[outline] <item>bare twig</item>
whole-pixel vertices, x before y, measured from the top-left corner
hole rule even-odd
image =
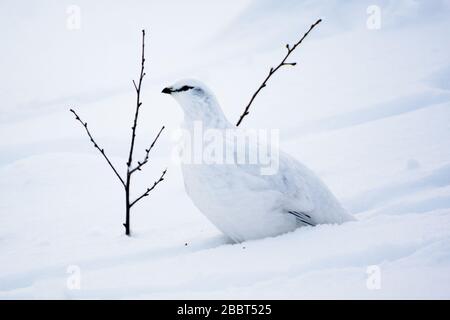
[[[129,152],[127,164],[126,184],[125,188],[126,208],[126,216],[124,226],[126,235],[130,235],[130,213],[131,209],[130,198],[131,173],[131,169],[136,133],[137,122],[139,113],[140,106],[142,105],[140,98],[141,87],[143,78],[145,75],[144,71],[145,57],[145,30],[142,30],[142,44],[141,63],[141,67],[138,86],[133,79],[133,84],[135,88],[137,96],[136,101],[136,107],[132,129],[132,133]]]
[[[149,148],[145,150],[146,152],[144,160],[141,162],[138,161],[138,165],[133,169],[129,172],[132,174],[137,171],[139,170],[140,171],[143,166],[148,162],[149,158],[149,154],[152,149],[153,148],[161,133],[165,128],[165,126],[163,126],[160,130],[155,138]]]
[[[131,207],[140,200],[145,197],[149,195],[149,194],[158,184],[164,180],[164,177],[167,171],[167,169],[165,169],[162,173],[161,177],[156,181],[154,183],[152,187],[148,188],[147,189],[145,193],[144,193],[133,201],[132,203],[131,201],[130,207]]]
[[[127,176],[125,185],[126,201],[126,220],[124,224],[126,234],[130,236],[130,215],[131,207],[138,201],[149,194],[156,186],[156,185],[162,181],[167,169],[163,173],[160,179],[155,182],[152,188],[148,188],[146,192],[141,196],[137,199],[132,202],[130,200],[130,190],[131,180],[132,174],[138,170],[140,170],[143,165],[148,162],[149,154],[160,134],[164,128],[164,125],[151,145],[146,151],[146,155],[143,162],[138,162],[138,165],[133,169],[131,168],[133,161],[133,155],[135,142],[137,122],[140,108],[142,104],[140,98],[142,85],[142,81],[145,75],[146,75],[144,71],[145,67],[145,30],[142,30],[142,44],[141,67],[138,85],[133,79],[133,84],[136,91],[136,107],[134,119],[132,129],[132,134],[129,153],[127,164]]]
[[[163,126],[160,130],[150,146],[146,151],[144,160],[138,163],[134,169],[131,168],[133,161],[133,154],[135,145],[136,131],[139,113],[140,108],[142,104],[141,99],[141,94],[142,82],[145,75],[144,69],[145,59],[145,30],[142,30],[142,44],[141,67],[138,84],[133,79],[133,84],[137,94],[136,103],[136,107],[132,129],[132,133],[127,163],[126,179],[122,179],[122,178],[114,167],[102,148],[100,148],[93,138],[87,127],[87,123],[83,122],[74,110],[70,109],[70,111],[74,114],[76,118],[84,127],[95,148],[99,150],[119,179],[125,190],[125,207],[126,211],[124,227],[125,227],[125,234],[130,237],[131,233],[130,220],[131,207],[140,200],[148,195],[159,183],[163,181],[167,170],[164,170],[159,180],[155,181],[152,187],[147,189],[145,193],[132,202],[130,200],[131,178],[133,173],[140,170],[149,160],[149,155],[151,151],[165,127]]]
[[[130,147],[128,159],[127,163],[127,167],[130,168],[132,161],[134,146],[135,142],[137,122],[139,113],[139,110],[142,104],[140,100],[140,96],[142,81],[145,75],[144,71],[145,55],[144,57],[145,51],[145,30],[142,30],[142,45],[141,68],[138,86],[133,79],[133,83],[137,93],[136,106],[135,114],[132,129],[132,134]]]
[[[83,126],[85,128],[86,132],[88,135],[95,148],[101,153],[107,162],[118,178],[123,186],[125,187],[125,183],[124,181],[115,168],[107,156],[103,148],[100,148],[98,144],[96,143],[89,130],[87,124],[87,122],[83,122],[76,112],[72,109],[70,109],[70,113],[71,111],[75,116],[76,120],[80,122]]]
[[[299,41],[291,48],[289,44],[286,45],[287,50],[287,54],[277,67],[270,69],[269,73],[255,93],[254,93],[246,107],[243,113],[240,117],[236,125],[239,126],[246,115],[247,116],[249,113],[249,109],[254,100],[261,90],[265,87],[267,82],[274,73],[284,66],[291,65],[289,66],[294,66],[297,64],[294,62],[286,62],[287,59],[294,50],[299,46],[312,30],[315,27],[323,20],[320,19],[315,22]]]

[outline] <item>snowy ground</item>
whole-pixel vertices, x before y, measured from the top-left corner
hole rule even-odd
[[[379,31],[366,28],[367,8],[373,1],[258,1],[208,2],[204,1],[169,1],[165,4],[140,1],[126,7],[101,1],[41,2],[40,6],[5,1],[0,4],[2,37],[0,109],[0,298],[310,298],[450,298],[450,86],[449,1],[378,1],[383,19]],[[284,53],[284,43],[295,41],[319,16],[325,20],[294,55],[299,65],[276,75],[254,105],[245,127],[281,129],[282,148],[314,170],[358,220],[341,226],[325,225],[298,230],[286,235],[231,245],[196,209],[185,194],[179,166],[172,162],[172,134],[182,118],[176,102],[160,94],[161,88],[182,77],[197,77],[213,87],[228,117],[234,122],[271,64],[275,64]],[[140,155],[163,123],[168,129],[152,153],[152,161],[136,181],[135,194],[152,184],[163,168],[168,167],[167,179],[144,201],[138,204],[132,216],[133,238],[123,236],[124,200],[120,186],[67,110],[74,105],[115,163],[124,170],[134,99],[131,79],[137,76],[141,26],[149,30],[148,71],[137,146]],[[81,8],[81,29],[69,31],[65,26],[67,5],[75,3]],[[81,289],[72,291],[67,285],[69,266],[77,266],[81,273]],[[380,286],[372,286],[369,271],[374,269]]]

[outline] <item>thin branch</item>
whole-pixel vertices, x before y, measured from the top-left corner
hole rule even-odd
[[[87,123],[88,122],[83,122],[76,112],[72,109],[70,109],[70,113],[71,112],[75,115],[75,119],[81,123],[85,129],[91,141],[94,145],[94,146],[103,156],[120,181],[123,186],[125,187],[125,183],[124,181],[115,168],[105,153],[104,149],[100,148],[93,138],[88,128]]]
[[[128,171],[130,170],[130,167],[132,163],[133,152],[134,148],[136,133],[137,122],[138,118],[139,110],[142,104],[140,100],[140,96],[142,81],[145,75],[144,70],[145,56],[144,58],[145,48],[145,30],[142,30],[142,45],[141,68],[138,86],[133,80],[133,81],[137,94],[136,104],[136,108],[133,125],[132,128],[132,134],[130,147],[128,159],[127,163]]]
[[[159,180],[155,181],[152,187],[148,188],[147,189],[145,193],[144,193],[133,201],[130,205],[130,207],[131,207],[140,200],[145,197],[149,195],[149,194],[158,184],[164,180],[164,177],[167,171],[167,169],[165,169],[162,173],[161,178],[160,176]]]
[[[140,171],[143,166],[148,162],[149,158],[149,154],[152,149],[153,148],[161,133],[165,128],[165,126],[163,126],[160,130],[155,138],[149,148],[145,150],[146,152],[144,160],[141,162],[138,161],[138,165],[133,169],[130,171],[130,175],[131,174],[139,170]]]
[[[269,73],[255,93],[254,93],[246,107],[243,113],[240,117],[236,125],[239,126],[244,118],[244,117],[248,115],[250,107],[254,100],[261,90],[265,87],[267,82],[274,73],[284,66],[291,65],[289,66],[294,66],[297,64],[294,62],[286,62],[287,59],[294,50],[299,46],[312,30],[315,27],[323,20],[320,19],[315,22],[299,41],[291,48],[289,44],[286,45],[287,50],[287,54],[284,58],[276,68],[271,68]]]

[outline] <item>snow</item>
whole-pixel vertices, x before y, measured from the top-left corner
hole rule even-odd
[[[5,70],[0,80],[0,241],[0,299],[38,298],[209,298],[389,298],[450,298],[450,109],[448,21],[449,1],[380,1],[382,19],[381,30],[368,30],[366,25],[368,1],[325,2],[232,1],[220,4],[203,1],[136,4],[132,6],[83,1],[60,2],[38,5],[1,2],[0,24],[5,25],[4,50],[0,54],[0,67]],[[183,116],[175,103],[159,92],[166,86],[183,77],[195,77],[211,85],[231,122],[237,120],[246,102],[267,72],[284,54],[284,43],[295,41],[319,16],[325,20],[293,55],[298,66],[278,72],[257,99],[243,125],[248,128],[280,128],[282,149],[315,171],[358,221],[304,228],[282,235],[233,245],[198,211],[185,193],[179,164],[172,163],[173,137]],[[163,123],[167,128],[151,155],[151,160],[137,179],[132,193],[139,194],[168,166],[167,179],[135,207],[131,221],[133,237],[123,236],[124,196],[114,174],[92,146],[67,109],[73,106],[88,123],[94,135],[123,173],[135,98],[130,79],[138,74],[140,30],[145,26],[148,34],[148,69],[136,147],[138,159]],[[66,4],[79,4],[82,14],[82,29],[69,31],[65,28]],[[68,267],[80,267],[80,289],[70,289]],[[379,286],[370,286],[371,270],[379,270]],[[207,13],[221,11],[221,17]],[[195,14],[205,19],[190,19]]]

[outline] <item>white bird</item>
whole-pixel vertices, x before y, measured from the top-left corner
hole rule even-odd
[[[278,169],[273,175],[262,175],[257,165],[206,163],[181,163],[186,192],[198,209],[221,231],[235,242],[274,236],[291,231],[303,226],[314,226],[318,224],[338,224],[355,219],[340,205],[336,198],[314,173],[286,153],[280,152]],[[195,122],[202,122],[203,128],[224,131],[237,129],[226,118],[213,93],[203,84],[196,80],[182,80],[166,88],[162,92],[171,95],[180,105],[184,112],[184,124],[185,134],[194,135]],[[233,155],[238,151],[233,149]],[[230,148],[235,148],[232,143]]]

